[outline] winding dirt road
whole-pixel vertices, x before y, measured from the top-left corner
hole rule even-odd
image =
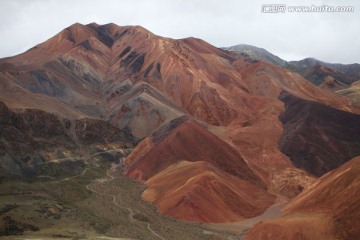
[[[157,238],[164,240],[166,239],[164,238],[152,229],[150,223],[146,222],[139,221],[138,220],[134,219],[134,210],[128,207],[120,205],[117,201],[116,199],[116,195],[110,194],[103,194],[99,192],[92,188],[92,186],[96,185],[101,184],[101,185],[111,181],[118,178],[110,174],[116,171],[117,166],[116,164],[112,164],[111,168],[108,170],[106,176],[102,178],[94,180],[91,184],[87,185],[86,188],[90,191],[102,196],[109,196],[113,199],[112,202],[114,205],[129,212],[128,219],[132,222],[138,221],[147,225],[147,228],[151,234]]]
[[[135,213],[134,210],[128,207],[120,205],[116,199],[116,195],[110,194],[103,194],[95,190],[93,187],[101,183],[101,185],[119,178],[110,174],[115,172],[117,167],[122,164],[123,159],[124,158],[120,159],[120,164],[112,164],[109,170],[107,170],[107,174],[102,178],[96,179],[93,182],[86,186],[88,190],[96,194],[103,196],[110,196],[112,199],[112,203],[116,206],[129,212],[128,219],[132,222],[136,221],[145,224],[149,232],[158,239],[165,240],[165,238],[160,235],[155,231],[151,227],[150,223],[137,220],[134,217]],[[127,155],[125,152],[133,150],[131,149],[113,149],[111,150],[103,151],[95,153],[90,155],[86,155],[80,158],[78,157],[73,157],[53,159],[42,164],[54,163],[58,163],[68,161],[84,161],[88,165],[91,157],[104,153],[109,152],[116,151],[120,151],[122,154]],[[83,176],[86,172],[92,169],[98,168],[100,166],[95,159],[92,163],[95,165],[91,167],[87,166],[84,169],[81,173],[76,175],[55,181],[67,181],[79,177]],[[48,178],[55,179],[54,177],[43,175],[38,176],[38,178]]]

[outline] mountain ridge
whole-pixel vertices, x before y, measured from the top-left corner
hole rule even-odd
[[[183,220],[203,222],[220,222],[235,221],[257,216],[279,199],[289,199],[307,189],[310,183],[302,180],[302,176],[313,174],[321,176],[353,158],[358,154],[352,137],[335,138],[349,131],[345,117],[325,125],[327,114],[314,120],[313,128],[322,133],[319,138],[314,136],[317,132],[298,127],[294,122],[310,121],[313,112],[338,113],[342,111],[350,119],[358,119],[358,110],[351,105],[347,99],[313,85],[299,75],[285,68],[219,49],[200,39],[190,38],[177,40],[158,36],[141,27],[119,26],[112,24],[100,25],[93,23],[88,25],[74,24],[43,43],[20,55],[0,60],[0,93],[1,108],[10,118],[19,119],[20,126],[9,123],[7,119],[0,119],[4,124],[0,126],[0,151],[7,161],[1,163],[3,177],[7,177],[6,167],[18,168],[20,174],[30,163],[36,178],[38,166],[67,155],[80,157],[103,151],[115,151],[125,146],[132,149],[132,153],[121,161],[120,168],[126,176],[143,183],[149,190],[143,190],[143,199],[156,205],[161,213]],[[21,139],[21,133],[41,143],[41,154],[35,151],[21,152],[14,150],[32,148]],[[294,115],[295,120],[287,116],[299,105],[310,112]],[[333,146],[349,147],[352,151],[337,157],[338,148]],[[31,134],[40,130],[43,124],[45,133],[40,140]],[[308,146],[304,138],[314,140],[313,145],[321,144],[321,148]],[[301,139],[282,147],[285,138]],[[327,149],[332,158],[330,164],[322,149]],[[46,122],[33,126],[32,121],[41,118]],[[280,178],[293,174],[292,181],[286,182]],[[46,146],[46,136],[51,140],[53,149]],[[286,102],[285,93],[290,95],[296,100]],[[27,113],[25,117],[11,117],[23,111]],[[168,198],[155,193],[170,191]],[[294,145],[302,150],[301,155],[292,149]],[[234,199],[238,199],[245,207],[238,206]],[[51,132],[58,133],[57,138],[52,139]],[[61,130],[50,130],[57,124]],[[320,168],[313,163],[324,163]],[[62,140],[66,143],[56,149]],[[228,214],[217,214],[222,211]],[[177,176],[178,181],[172,181]]]
[[[262,61],[284,67],[294,72],[299,74],[313,84],[326,90],[348,98],[352,103],[355,108],[360,108],[359,101],[359,97],[360,93],[355,86],[360,80],[360,64],[356,63],[351,64],[329,63],[313,58],[307,58],[297,61],[286,61],[278,57],[264,49],[245,44],[240,44],[234,46],[222,48],[225,50],[231,51],[251,61]]]

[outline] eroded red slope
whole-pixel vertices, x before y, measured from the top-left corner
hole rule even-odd
[[[285,215],[281,218],[260,223],[250,230],[245,239],[249,240],[254,239],[281,239],[348,239],[357,239],[360,235],[359,227],[360,223],[360,178],[359,174],[360,168],[360,157],[356,157],[347,163],[323,176],[315,184],[292,200],[284,209]]]
[[[183,117],[171,122],[149,137],[142,141],[125,161],[126,175],[146,183],[148,188],[143,195],[144,199],[159,206],[159,212],[167,215],[186,220],[206,222],[227,222],[255,216],[262,213],[266,208],[274,202],[274,197],[265,191],[269,175],[252,170],[240,155],[238,151],[194,121]]]
[[[168,167],[149,179],[145,182],[148,188],[142,195],[145,200],[153,203],[159,206],[159,212],[176,218],[192,221],[205,222],[228,222],[253,217],[260,214],[270,205],[274,202],[275,197],[269,194],[265,191],[248,182],[233,176],[215,167],[208,162],[201,161],[195,162],[181,161]]]
[[[169,123],[165,128],[161,129],[152,136],[144,140],[125,161],[126,169],[125,174],[140,181],[145,181],[171,165],[183,160],[194,162],[199,161],[205,161],[210,163],[214,166],[234,176],[260,186],[265,186],[261,179],[253,173],[239,153],[239,152],[194,121],[186,118],[179,118]]]

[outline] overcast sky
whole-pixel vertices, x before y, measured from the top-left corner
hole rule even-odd
[[[229,46],[244,43],[264,48],[286,60],[298,60],[308,57],[313,57],[327,62],[360,63],[360,0],[301,0],[254,0],[250,1],[232,0],[81,0],[0,0],[0,57],[11,56],[22,52],[49,38],[70,25],[76,22],[85,24],[95,22],[102,24],[113,22],[118,25],[140,25],[158,35],[174,38],[182,38],[191,36],[200,38],[218,47]],[[356,10],[352,13],[261,13],[261,6],[269,3],[274,3],[292,5],[310,5],[320,6],[324,4],[331,6],[354,6]]]

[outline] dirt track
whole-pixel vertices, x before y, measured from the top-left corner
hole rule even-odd
[[[113,204],[118,207],[127,210],[129,213],[128,217],[129,221],[133,222],[139,220],[134,219],[134,210],[128,207],[120,205],[116,198],[116,195],[108,194],[104,194],[92,188],[92,186],[97,185],[102,185],[108,182],[112,181],[117,178],[111,174],[115,172],[118,166],[117,164],[112,164],[111,168],[108,170],[106,176],[102,178],[98,179],[97,179],[92,183],[86,186],[87,189],[95,193],[96,194],[103,196],[111,196],[113,200],[112,201]],[[152,229],[150,223],[146,222],[147,223],[143,222],[147,225],[147,228],[151,234],[160,239],[165,240],[165,239]]]

